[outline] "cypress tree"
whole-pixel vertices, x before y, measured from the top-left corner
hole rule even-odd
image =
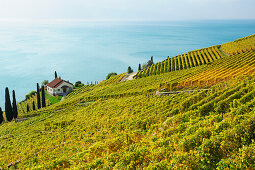
[[[42,107],[46,107],[45,93],[44,86],[42,86]]]
[[[12,106],[13,112],[13,117],[16,119],[18,115],[17,106],[15,94],[15,93],[14,89],[12,92],[13,98],[13,102]]]
[[[2,108],[0,106],[0,124],[4,121]]]
[[[33,110],[36,110],[35,105],[33,100],[32,104]]]
[[[141,71],[141,64],[139,64],[138,69],[138,71]]]
[[[28,103],[27,106],[27,112],[31,111],[30,110]]]
[[[55,80],[57,77],[57,72],[55,70]]]
[[[5,112],[7,120],[7,121],[11,121],[13,118],[13,114],[10,98],[9,91],[8,87],[6,87],[5,92]]]
[[[154,64],[153,60],[153,56],[151,56],[151,63]]]
[[[147,67],[149,67],[153,65],[154,64],[153,60],[153,56],[151,56],[151,58],[147,63]]]
[[[128,73],[128,74],[133,72],[133,71],[129,65],[127,73]]]
[[[37,99],[38,109],[42,108],[41,107],[40,93],[40,90],[38,82],[37,84]]]

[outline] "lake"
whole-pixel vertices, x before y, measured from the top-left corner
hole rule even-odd
[[[27,22],[23,21],[15,22],[0,21],[0,28],[0,106],[4,107],[4,91],[5,87],[16,91],[17,100],[20,101],[24,99],[24,95],[36,89],[36,82],[40,83],[44,80],[54,80],[54,71],[57,71],[60,77],[73,83],[79,80],[83,82],[100,81],[104,79],[108,73],[112,72],[123,73],[130,66],[136,71],[139,63],[143,63],[150,59],[154,55],[154,61],[159,61],[164,59],[168,56],[173,56],[193,50],[210,46],[220,44],[253,34],[255,34],[255,20],[222,20],[220,21],[187,21],[173,22],[169,21],[159,22],[87,22],[77,21],[73,22],[61,21]]]

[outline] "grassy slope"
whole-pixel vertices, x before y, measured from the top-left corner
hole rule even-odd
[[[245,168],[254,166],[255,156],[254,140],[255,118],[254,108],[255,104],[255,83],[253,71],[250,76],[245,76],[238,78],[233,78],[213,86],[213,90],[208,92],[182,93],[170,96],[154,96],[155,91],[163,84],[183,81],[190,77],[195,77],[207,71],[214,70],[217,74],[217,69],[227,61],[230,63],[226,67],[230,69],[231,62],[237,62],[229,60],[232,56],[228,56],[212,66],[205,65],[194,68],[157,75],[121,83],[114,81],[108,82],[91,87],[86,87],[78,93],[69,95],[66,100],[30,114],[35,116],[26,121],[17,123],[13,122],[0,125],[0,167],[6,168],[8,163],[17,161],[16,168],[62,168],[66,167],[75,168],[132,168],[136,167],[145,168],[202,168],[206,169],[223,168]],[[82,105],[76,103],[82,103],[95,100],[94,104]],[[249,63],[250,59],[239,57],[240,61]],[[247,65],[242,65],[244,70]]]
[[[57,97],[50,95],[46,90],[45,95],[46,100],[49,100],[51,104],[55,104],[61,101],[62,97],[63,96],[59,96]]]

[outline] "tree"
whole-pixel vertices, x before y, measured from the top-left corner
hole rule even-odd
[[[44,80],[42,83],[42,85],[46,85],[50,82],[48,80]]]
[[[4,121],[2,108],[0,106],[0,124]]]
[[[129,65],[127,73],[129,74],[133,72],[133,71]]]
[[[38,82],[37,84],[37,101],[38,109],[42,108],[41,107],[40,94],[40,90]]]
[[[138,69],[138,71],[141,71],[141,64],[139,64]]]
[[[147,63],[147,67],[148,67],[154,64],[153,60],[153,56],[151,56],[151,58]]]
[[[45,90],[43,85],[42,87],[42,107],[46,107],[45,93]]]
[[[147,67],[147,63],[143,63],[145,64],[142,64],[142,70],[145,70]]]
[[[145,70],[149,67],[153,65],[154,65],[153,56],[150,57],[152,58],[145,63],[144,64],[143,63],[141,67],[140,64],[139,64],[138,71],[143,70]],[[142,69],[139,70],[140,67]]]
[[[154,56],[151,56],[151,60],[150,60],[152,64],[154,64],[153,57]]]
[[[5,112],[7,121],[11,121],[13,118],[13,112],[10,99],[9,91],[8,87],[6,87],[5,92]]]
[[[76,83],[75,81],[75,87],[78,87],[81,83],[82,85],[81,81],[77,81]]]
[[[107,80],[111,77],[117,75],[117,73],[116,72],[112,72],[110,73],[106,76],[106,80]]]
[[[30,110],[28,103],[27,106],[27,112],[31,111]]]
[[[14,119],[16,119],[18,115],[17,106],[15,92],[14,90],[12,91],[13,99],[12,107],[13,111],[13,115]]]
[[[57,77],[57,72],[55,70],[55,80]]]
[[[33,110],[36,110],[35,105],[33,100],[32,105]]]
[[[74,88],[75,87],[81,87],[85,85],[80,81],[79,81],[75,82]]]

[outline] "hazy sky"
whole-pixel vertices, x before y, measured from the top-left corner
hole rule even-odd
[[[0,0],[0,19],[30,19],[32,20],[37,19],[67,19],[104,20],[188,20],[211,19],[255,19],[255,11],[254,13],[255,0]]]

